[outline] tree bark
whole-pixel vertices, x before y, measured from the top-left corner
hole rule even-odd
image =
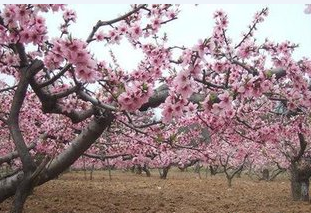
[[[163,168],[161,173],[160,174],[160,178],[163,179],[167,179],[168,172],[170,168],[170,166],[165,167]]]
[[[263,180],[268,181],[270,180],[270,174],[268,169],[264,169],[262,173],[263,177],[262,178]]]
[[[293,200],[296,201],[309,201],[309,179],[311,175],[311,170],[308,168],[297,168],[299,167],[295,164],[293,164],[292,163],[290,173],[291,171],[291,195]]]
[[[301,182],[299,180],[298,170],[296,165],[292,165],[291,172],[291,195],[293,200],[296,201],[300,200],[301,198]]]
[[[64,171],[78,159],[96,140],[100,137],[102,133],[111,123],[114,119],[113,115],[109,113],[106,117],[98,118],[94,118],[84,130],[72,141],[70,146],[49,163],[47,165],[41,173],[33,180],[34,186],[40,185],[56,177]],[[6,199],[14,195],[25,176],[25,174],[22,170],[21,172],[7,178],[0,180],[0,203]]]
[[[301,180],[301,200],[304,201],[309,201],[309,179],[304,179],[306,180]]]
[[[19,184],[15,193],[13,204],[11,211],[11,213],[22,213],[24,204],[28,196],[32,190],[33,188],[31,180],[31,173],[28,173],[28,175],[24,177],[20,184]]]
[[[95,168],[95,166],[93,162],[91,169],[90,176],[90,180],[93,180],[93,172]]]
[[[217,174],[218,166],[213,167],[212,165],[209,166],[210,172],[210,176],[215,176]]]
[[[21,63],[20,76],[19,82],[12,101],[8,122],[8,127],[17,151],[19,156],[22,163],[22,168],[24,174],[21,181],[17,186],[15,190],[15,195],[11,212],[14,213],[18,213],[23,211],[23,206],[26,200],[26,199],[33,187],[32,184],[32,173],[36,171],[36,166],[34,161],[26,145],[20,126],[19,121],[19,117],[24,100],[26,96],[28,85],[29,87],[29,77],[31,73],[37,71],[37,68],[41,68],[41,66],[37,67],[38,63],[35,62],[29,66],[27,62],[27,58],[24,58],[24,46],[19,43],[15,45],[19,50],[20,55],[21,59]]]
[[[146,165],[145,164],[142,168],[142,170],[146,173],[147,177],[150,177],[151,175],[150,171]]]
[[[232,181],[233,177],[227,177],[227,183],[229,188],[233,187],[232,186]]]

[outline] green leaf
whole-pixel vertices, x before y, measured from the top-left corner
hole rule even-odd
[[[169,138],[170,142],[175,142],[177,138],[177,134],[172,134],[172,136],[171,134]]]
[[[143,91],[147,91],[148,89],[148,85],[144,83],[143,82],[142,88],[143,86]]]
[[[265,74],[268,79],[270,79],[272,76],[273,75],[272,70],[268,70],[268,72],[267,70]]]
[[[216,93],[211,93],[209,99],[211,102],[214,102],[217,98],[218,97]]]
[[[164,140],[163,136],[161,135],[163,134],[157,134],[157,138],[156,136],[155,141],[158,143],[162,143]]]

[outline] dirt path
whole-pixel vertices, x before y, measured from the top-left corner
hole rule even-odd
[[[168,180],[160,180],[157,171],[153,172],[150,178],[130,173],[130,172],[125,173],[118,171],[112,171],[112,180],[110,181],[108,177],[108,172],[103,171],[94,173],[94,180],[85,180],[82,172],[78,173],[74,172],[66,174],[61,177],[35,189],[33,195],[30,196],[26,204],[25,209],[25,213],[105,213],[128,213],[132,212],[139,213],[147,212],[152,213],[192,213],[196,212],[221,213],[259,213],[263,212],[268,213],[299,213],[297,212],[306,213],[311,212],[311,203],[291,202],[289,195],[289,182],[286,180],[278,180],[274,182],[254,182],[245,177],[233,180],[233,188],[228,190],[225,178],[221,176],[211,177],[199,179],[196,174],[184,172],[173,172],[169,173]],[[8,202],[0,204],[0,212],[7,212],[11,203]]]

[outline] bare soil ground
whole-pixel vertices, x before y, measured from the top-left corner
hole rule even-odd
[[[157,170],[152,172],[152,177],[134,174],[130,172],[112,171],[112,180],[109,180],[108,171],[98,171],[94,173],[93,180],[85,179],[83,172],[73,172],[62,175],[59,179],[53,180],[35,189],[33,193],[28,199],[25,205],[25,213],[131,213],[142,213],[146,212],[151,213],[199,213],[203,212],[212,213],[296,213],[306,213],[311,212],[311,204],[304,202],[295,202],[291,201],[290,196],[289,181],[285,178],[275,180],[274,182],[256,181],[251,180],[247,177],[238,178],[233,180],[233,187],[228,189],[225,177],[221,175],[210,177],[203,176],[200,180],[197,174],[190,172],[169,171],[168,180],[160,180]],[[8,212],[11,203],[11,199],[0,204],[0,212]]]

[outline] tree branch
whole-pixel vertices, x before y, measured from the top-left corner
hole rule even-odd
[[[8,163],[14,159],[18,157],[19,157],[19,155],[17,151],[14,151],[10,153],[6,155],[5,155],[2,157],[0,157],[0,165],[6,162]],[[36,145],[37,144],[34,143],[30,144],[27,148],[28,150],[32,150]]]
[[[106,155],[100,155],[92,154],[84,153],[83,155],[90,158],[98,159],[103,161],[104,160],[108,159],[112,159],[120,157],[124,157],[133,156],[129,154],[122,154]]]
[[[95,26],[93,27],[92,31],[89,35],[86,41],[88,43],[90,43],[92,41],[95,34],[98,29],[103,26],[107,25],[111,25],[125,19],[133,14],[137,12],[141,9],[146,6],[146,4],[143,4],[139,5],[134,9],[126,14],[119,17],[118,18],[107,21],[103,21],[99,20]]]
[[[304,136],[301,132],[298,132],[298,136],[300,145],[300,149],[298,154],[296,155],[298,156],[293,157],[292,162],[298,162],[300,160],[304,153],[306,149],[307,145],[307,143]],[[299,125],[300,127],[301,129],[301,124]]]

